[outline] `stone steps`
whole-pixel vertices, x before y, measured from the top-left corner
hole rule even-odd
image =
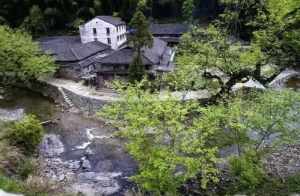
[[[58,88],[61,93],[63,97],[65,102],[66,102],[68,106],[72,108],[73,106],[74,108],[74,105],[70,99],[64,91],[62,87],[58,87]]]

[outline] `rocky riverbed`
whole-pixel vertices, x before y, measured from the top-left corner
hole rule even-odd
[[[50,100],[37,94],[26,90],[16,89],[12,89],[7,91],[2,90],[0,102],[0,121],[6,121],[17,120],[21,118],[26,114],[32,113],[38,116],[42,121],[46,121],[50,120],[54,122],[46,126],[47,133],[44,137],[40,147],[40,173],[50,180],[63,184],[65,189],[69,192],[82,193],[87,196],[110,195],[123,195],[126,190],[130,189],[134,185],[127,179],[136,172],[137,165],[133,160],[124,150],[124,142],[113,136],[114,130],[104,125],[105,124],[97,119],[87,118],[78,113],[64,112],[60,106],[56,105]]]

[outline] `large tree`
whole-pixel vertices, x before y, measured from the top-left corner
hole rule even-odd
[[[13,82],[15,78],[15,80],[27,80],[34,79],[54,73],[56,66],[53,59],[49,56],[43,54],[39,47],[37,43],[33,42],[33,41],[30,35],[19,30],[14,30],[9,28],[5,26],[0,26],[0,72],[2,80],[8,78],[8,82]]]
[[[129,79],[132,81],[141,80],[143,76],[145,71],[144,70],[145,68],[142,59],[142,53],[143,53],[142,49],[146,47],[152,47],[153,38],[149,30],[149,24],[147,20],[142,11],[138,9],[134,15],[130,23],[130,27],[134,30],[132,37],[130,39],[132,45],[133,45],[135,56],[132,63],[130,64],[129,69],[131,73],[130,74],[131,78]]]
[[[177,100],[173,97],[169,95],[162,97],[157,93],[153,93],[143,90],[144,83],[140,83],[136,85],[125,86],[119,85],[118,89],[121,95],[121,100],[105,107],[100,114],[120,130],[119,135],[127,139],[127,148],[129,152],[137,161],[139,165],[139,171],[132,179],[143,188],[158,195],[168,193],[171,195],[176,195],[179,187],[188,179],[195,177],[200,173],[203,188],[211,180],[216,181],[216,175],[217,171],[215,167],[217,148],[209,144],[210,139],[216,131],[213,115],[208,115],[202,118],[200,114],[201,110],[199,103],[193,101],[184,103]]]

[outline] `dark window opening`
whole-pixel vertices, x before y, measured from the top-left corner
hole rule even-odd
[[[93,28],[93,34],[96,35],[97,33],[97,29],[95,28]]]
[[[110,28],[106,28],[106,34],[109,35],[110,35]]]
[[[111,44],[111,40],[112,39],[108,38],[107,39],[108,44]]]

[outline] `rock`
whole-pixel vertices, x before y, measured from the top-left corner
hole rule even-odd
[[[91,165],[89,161],[86,157],[82,157],[81,162],[81,167],[83,170],[88,171],[91,169]]]
[[[176,100],[185,100],[183,101],[190,100],[207,100],[211,98],[212,97],[211,93],[207,90],[201,90],[197,91],[185,91],[187,92],[181,91],[177,91],[173,92],[170,94],[166,93],[162,91],[159,96],[162,101],[169,97],[170,96]]]
[[[279,67],[277,65],[273,64],[268,64],[261,67],[261,75],[263,79],[267,80],[271,78],[277,74],[279,73]]]
[[[230,80],[230,77],[220,70],[216,68],[209,68],[208,70],[207,68],[205,72],[209,73],[211,76],[215,76],[219,78],[220,78],[224,85],[225,84]]]
[[[87,196],[110,195],[116,193],[120,190],[120,186],[117,181],[114,178],[121,176],[121,173],[102,173],[90,172],[86,172],[78,175],[78,182],[72,185],[72,188],[71,186],[72,191],[78,193],[82,193]]]
[[[64,151],[64,146],[62,142],[61,141],[59,136],[54,134],[48,134],[46,135],[45,135],[42,141],[40,149],[41,154],[45,157],[54,157],[59,155],[63,153]]]
[[[255,80],[251,79],[250,78],[247,82],[243,83],[236,83],[231,89],[232,92],[234,92],[238,91],[242,89],[253,89],[264,90],[266,89],[262,84]]]
[[[275,89],[281,89],[287,86],[286,85],[286,84],[289,79],[297,76],[300,76],[300,71],[299,71],[292,69],[287,69],[285,70],[278,75],[274,80],[270,82],[268,86]]]
[[[284,147],[277,151],[271,154],[264,160],[264,164],[266,168],[267,172],[275,176],[283,178],[283,179],[289,176],[291,176],[300,172],[300,145],[290,145]]]
[[[16,109],[12,110],[4,109],[0,108],[0,121],[6,121],[4,122],[11,121],[15,121],[20,120],[24,117],[25,113],[24,114],[24,109]]]
[[[24,196],[21,194],[16,194],[4,192],[4,191],[0,189],[0,196]]]
[[[81,161],[77,160],[72,160],[65,162],[65,167],[71,169],[72,171],[76,171],[79,170],[81,165]]]

